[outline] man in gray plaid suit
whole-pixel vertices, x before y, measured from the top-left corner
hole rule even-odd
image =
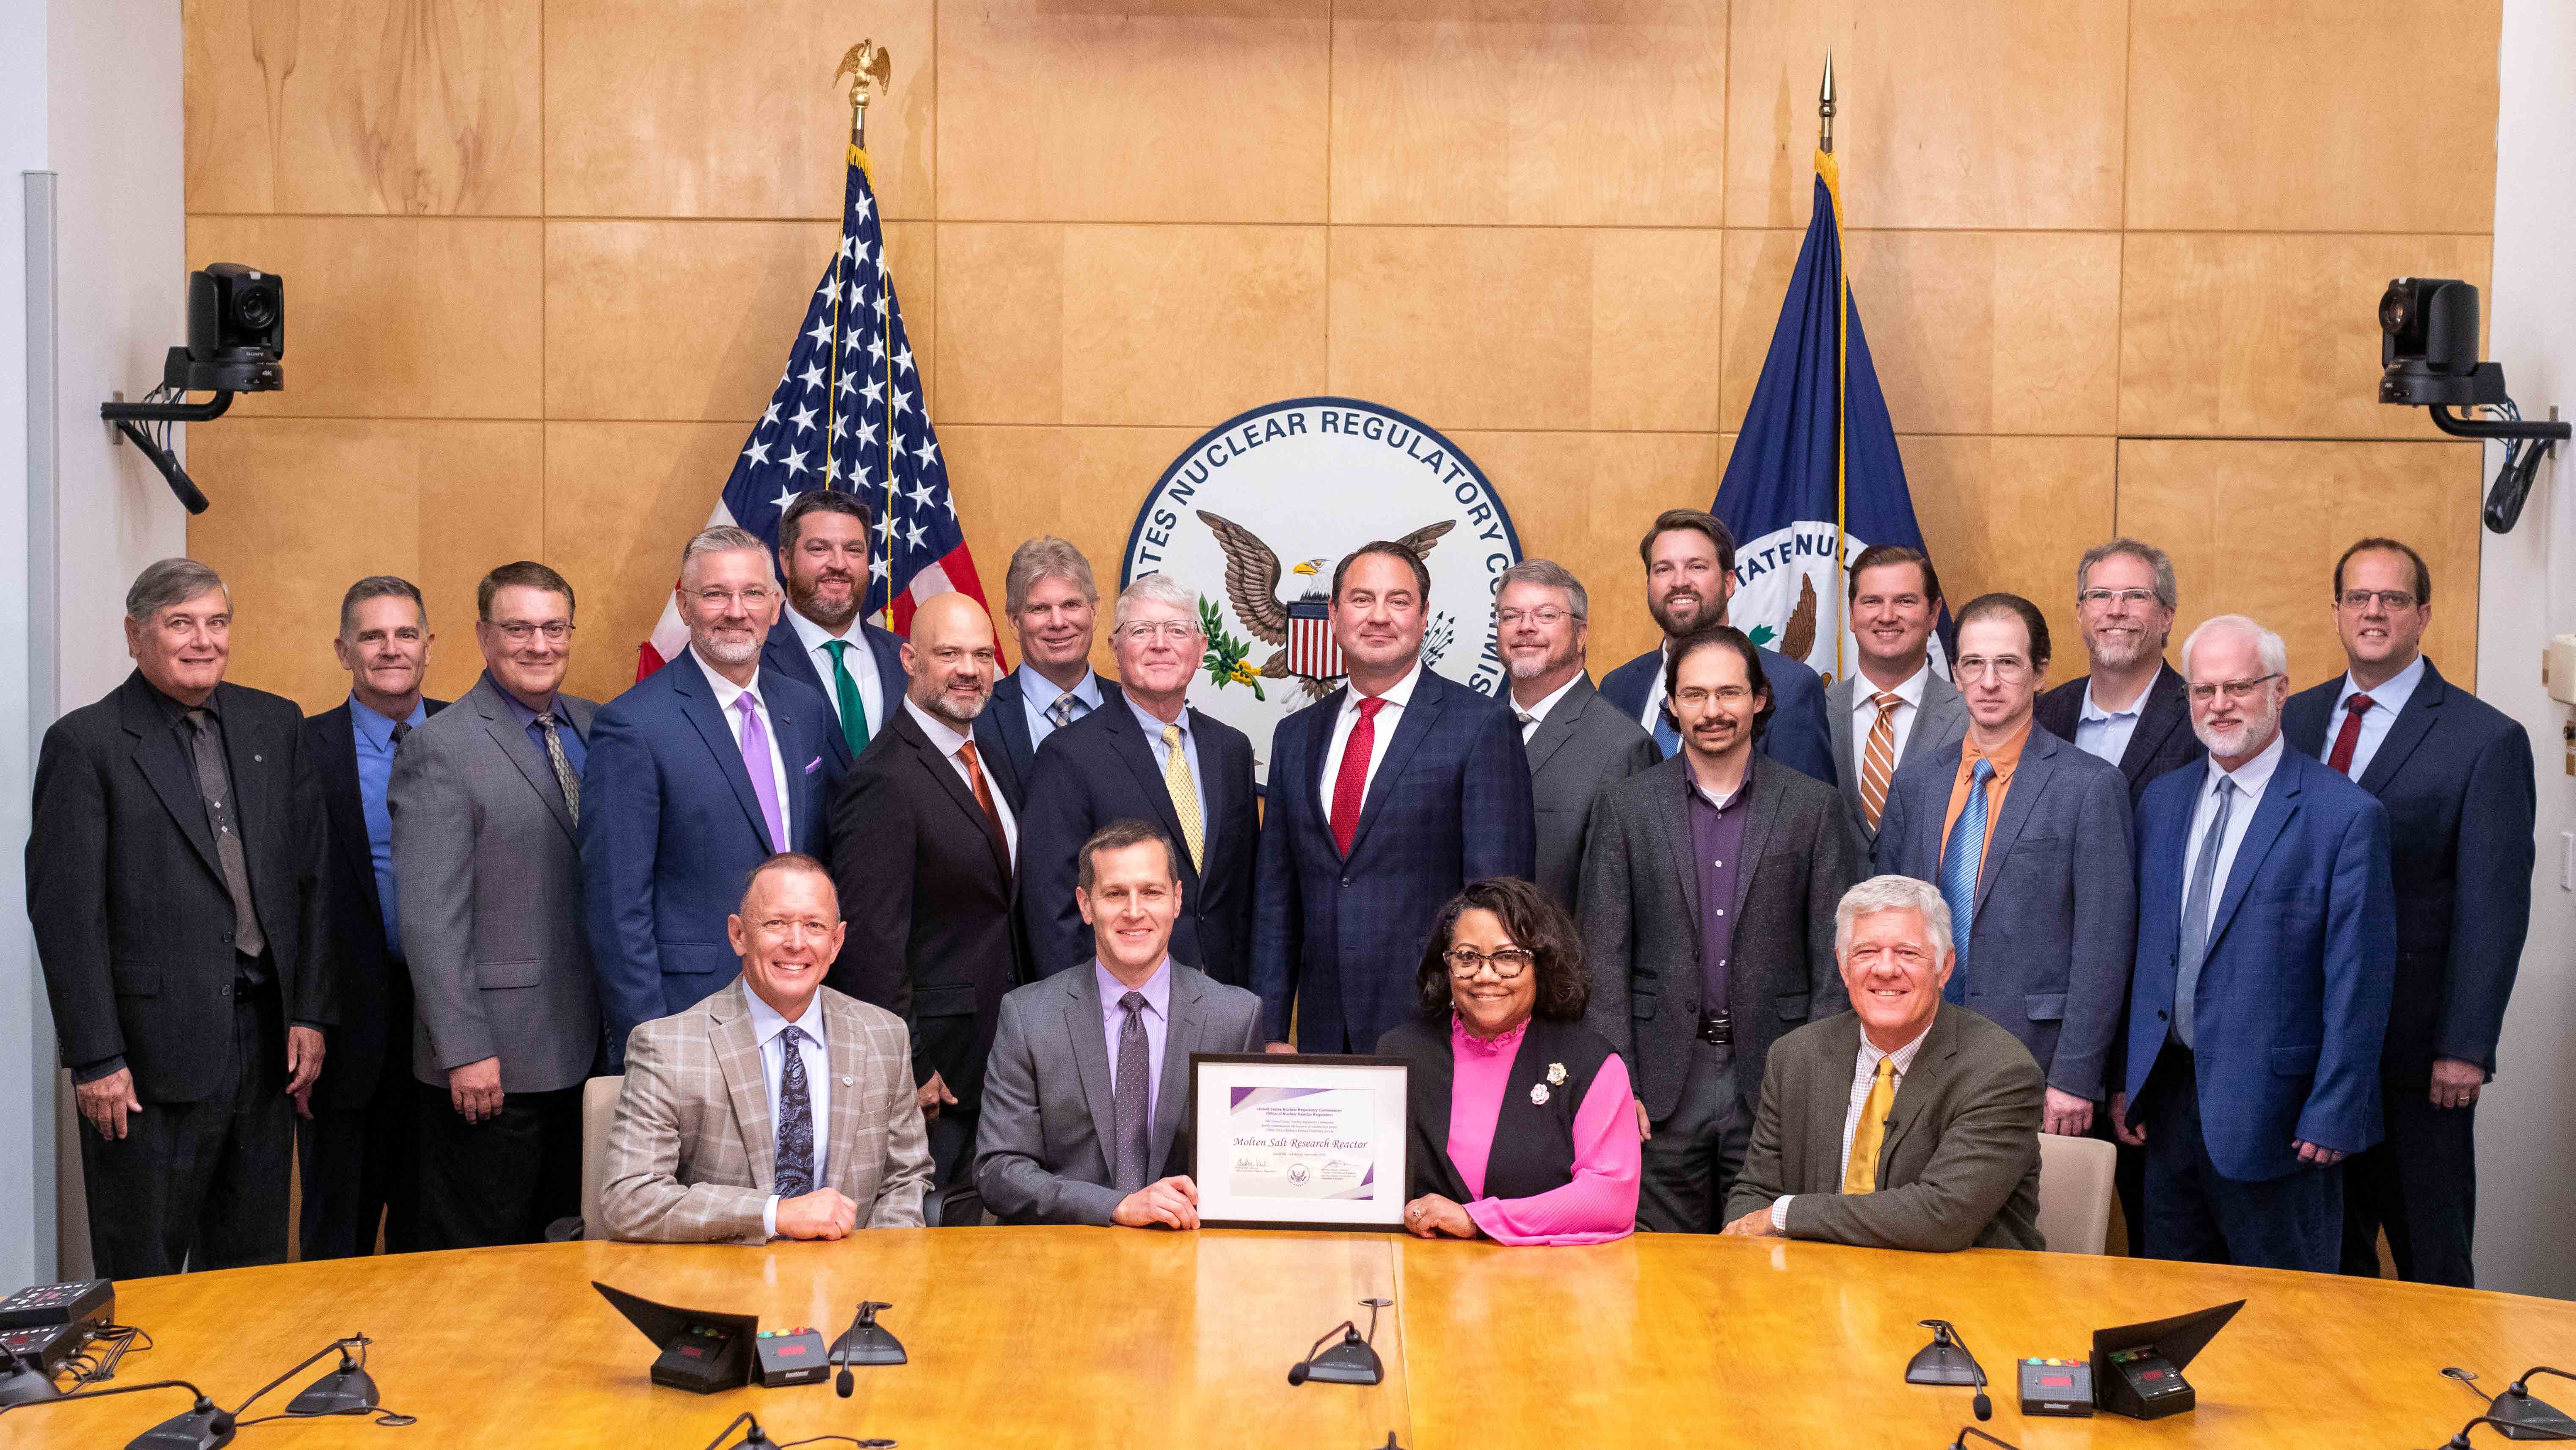
[[[606,1234],[617,1239],[672,1242],[839,1239],[858,1227],[919,1227],[931,1166],[924,1121],[914,1089],[907,1027],[894,1014],[822,986],[846,934],[831,876],[812,856],[782,852],[756,867],[726,930],[743,972],[734,981],[685,1011],[637,1025],[627,1042],[625,1079],[607,1147],[601,1201]]]

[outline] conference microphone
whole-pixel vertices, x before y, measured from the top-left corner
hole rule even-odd
[[[2524,1423],[2503,1419],[2490,1415],[2480,1415],[2467,1422],[2440,1450],[2475,1450],[2470,1432],[2482,1425],[2495,1428],[2508,1439],[2576,1440],[2576,1434],[2540,1428]]]
[[[1908,1384],[1973,1386],[1972,1410],[1979,1422],[1992,1419],[1992,1404],[1988,1391],[1988,1381],[1980,1363],[1948,1320],[1924,1319],[1917,1322],[1934,1330],[1934,1340],[1913,1356],[1904,1375]]]
[[[720,1450],[737,1427],[748,1427],[742,1439],[734,1443],[733,1450],[778,1450],[776,1443],[765,1434],[755,1416],[746,1411],[728,1423],[708,1445],[705,1450]]]
[[[2576,1380],[2576,1374],[2541,1364],[2528,1370],[2499,1395],[2489,1397],[2473,1383],[2479,1377],[2471,1370],[2446,1366],[2441,1375],[2459,1381],[2488,1402],[2485,1415],[2509,1439],[2558,1440],[2576,1438],[2576,1421],[2553,1405],[2530,1394],[2529,1379],[2541,1375]]]
[[[908,1362],[907,1353],[898,1338],[876,1322],[876,1311],[893,1308],[893,1304],[883,1301],[861,1301],[851,1324],[828,1350],[828,1362],[839,1367],[835,1382],[836,1396],[847,1399],[855,1388],[850,1366],[901,1365]]]
[[[1972,1426],[1962,1426],[1948,1450],[1966,1450],[1968,1438],[1972,1436],[2004,1450],[2019,1450],[2019,1448]]]
[[[128,1443],[127,1450],[219,1450],[234,1440],[235,1417],[219,1408],[198,1386],[183,1380],[172,1379],[103,1389],[83,1390],[70,1394],[0,1406],[0,1415],[32,1405],[51,1406],[69,1402],[178,1387],[196,1396],[191,1410],[157,1424]]]
[[[1369,1329],[1364,1336],[1353,1320],[1346,1320],[1330,1329],[1310,1346],[1309,1354],[1291,1367],[1287,1382],[1293,1387],[1312,1381],[1358,1385],[1375,1385],[1383,1382],[1383,1366],[1372,1344],[1379,1310],[1392,1304],[1390,1299],[1372,1298],[1361,1301],[1372,1310]],[[1341,1342],[1325,1347],[1337,1334],[1342,1336]]]

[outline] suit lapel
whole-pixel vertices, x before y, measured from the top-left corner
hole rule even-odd
[[[794,679],[806,684],[825,696],[830,716],[819,723],[824,749],[844,768],[852,758],[838,720],[834,686],[824,679],[784,611],[764,643],[760,667],[764,677]],[[793,778],[801,767],[791,760],[788,767]],[[882,722],[870,722],[878,728],[871,733],[881,733]],[[863,641],[852,640],[853,646],[867,648]],[[822,802],[816,801],[813,808],[822,810]],[[797,819],[813,819],[802,814]]]
[[[2430,660],[2426,658],[2424,674],[2357,783],[2375,796],[2383,794],[2394,775],[2431,733],[2447,687]]]
[[[371,843],[365,829],[364,807],[357,766],[358,724],[354,706],[346,702],[324,716],[324,748],[318,751],[317,767],[324,780],[327,814],[341,856],[378,921],[383,915],[376,884]]]
[[[2151,681],[2140,717],[2119,765],[2133,784],[2146,771],[2173,730],[2187,726],[2188,711],[2180,678],[2168,665],[2160,665],[2157,676]]]
[[[270,786],[266,742],[252,740],[247,709],[240,704],[240,688],[226,684],[217,686],[225,722],[223,737],[228,768],[232,813],[243,842],[246,872],[256,873],[260,853],[254,847],[270,843],[254,841],[252,832],[262,828],[254,824],[265,820]],[[255,899],[258,882],[254,879],[251,883]]]
[[[1175,1139],[1188,1110],[1190,1090],[1189,1056],[1199,1044],[1202,1020],[1201,986],[1197,976],[1184,972],[1177,962],[1167,965],[1171,977],[1164,1059],[1157,1091],[1149,1163],[1149,1178],[1159,1178],[1170,1157]]]
[[[1964,709],[1963,699],[1955,687],[1935,670],[1927,678],[1924,695],[1906,745],[1897,763],[1899,767],[1944,748],[1948,742],[1946,727],[1955,712]]]
[[[1696,852],[1692,831],[1688,792],[1696,789],[1685,758],[1672,778],[1682,789],[1667,796],[1666,805],[1653,812],[1668,858],[1677,876],[1696,955],[1701,938],[1703,911],[1701,892],[1695,864]]]
[[[1219,749],[1212,745],[1214,737],[1206,728],[1208,718],[1192,707],[1188,712],[1194,738],[1199,742],[1200,771],[1196,777],[1205,802],[1202,824],[1204,853],[1213,858],[1219,833],[1219,824],[1225,817],[1225,802],[1221,787],[1230,774],[1218,759]],[[1204,862],[1195,864],[1192,872],[1193,886],[1204,867]]]
[[[1896,1148],[1927,1112],[1940,1080],[1947,1075],[1957,1044],[1954,1012],[1958,1010],[1945,1005],[1937,1008],[1934,1021],[1896,1093],[1890,1124],[1883,1137],[1873,1179],[1884,1188],[1888,1165]]]
[[[863,1129],[862,1090],[865,1062],[863,1047],[865,1027],[856,1014],[843,1010],[832,994],[818,994],[823,1005],[827,1069],[832,1079],[830,1119],[827,1132],[827,1177],[855,1200]]]
[[[187,725],[169,723],[151,699],[151,689],[138,672],[130,677],[126,688],[133,692],[119,708],[125,730],[135,737],[133,752],[137,765],[210,872],[222,876],[213,834],[189,749],[181,736]]]
[[[1851,719],[1857,688],[1855,676],[1847,676],[1829,686],[1826,693],[1829,730],[1838,774],[1844,792],[1854,800],[1858,800],[1858,743],[1854,738]],[[1918,723],[1917,736],[1922,733]]]
[[[1748,764],[1748,774],[1744,784],[1746,817],[1728,909],[1734,920],[1740,922],[1753,877],[1774,827],[1773,799],[1777,794],[1777,783],[1772,774],[1773,768],[1757,753]],[[1696,886],[1696,851],[1686,854],[1686,877]]]
[[[2285,740],[2283,755],[2264,791],[2230,868],[2219,904],[2214,910],[2203,958],[2214,953],[2229,922],[2245,898],[2266,854],[2296,813],[2302,785],[2300,774],[2308,759],[2289,750]]]
[[[897,715],[890,729],[913,747],[918,762],[963,814],[971,828],[987,841],[1006,888],[1011,879],[1009,863],[1001,858],[991,839],[994,833],[986,829],[987,818],[970,787],[955,767],[923,732],[908,711]]]
[[[1595,691],[1587,676],[1578,676],[1566,693],[1530,736],[1526,751],[1533,776],[1543,769],[1551,758],[1573,737],[1580,719]]]
[[[1325,774],[1330,758],[1332,735],[1340,715],[1347,705],[1350,689],[1346,685],[1331,692],[1304,713],[1311,765],[1307,783],[1317,821],[1323,825],[1327,843],[1334,842],[1329,810],[1330,796]]]
[[[2044,792],[2055,767],[2053,757],[2057,747],[2055,739],[2033,723],[2026,737],[2011,786],[2005,795],[1992,839],[1987,842],[1982,855],[1971,926],[1990,898],[1993,884],[1999,878],[2003,862],[2037,808],[2037,797]]]
[[[775,1127],[760,1050],[750,1022],[746,990],[739,978],[709,1000],[711,1048],[734,1112],[755,1189],[771,1192],[775,1183],[774,1146]]]
[[[1095,962],[1087,961],[1063,973],[1065,994],[1062,1008],[1086,1102],[1103,1160],[1114,1171],[1117,1164],[1114,1103],[1103,1023],[1103,1007],[1098,994]]]
[[[1358,853],[1374,820],[1381,814],[1384,802],[1395,790],[1405,765],[1435,724],[1446,703],[1446,691],[1438,685],[1436,676],[1425,666],[1417,678],[1411,698],[1400,712],[1394,735],[1369,784],[1359,822],[1353,836],[1353,856]]]
[[[1135,777],[1145,797],[1155,804],[1156,818],[1174,844],[1184,851],[1187,846],[1176,807],[1143,726],[1132,711],[1122,710],[1105,722],[1112,750]],[[1200,863],[1184,860],[1182,870],[1183,888],[1194,900]]]
[[[771,843],[765,817],[757,798],[742,751],[716,701],[703,669],[690,653],[671,663],[671,686],[680,703],[682,714],[688,719],[734,793],[756,840],[771,850],[787,850],[785,843]]]
[[[577,840],[579,835],[552,771],[551,763],[509,711],[496,684],[487,681],[479,683],[466,699],[481,717],[487,734],[545,804],[567,836]]]
[[[1806,1114],[1808,1138],[1806,1157],[1809,1181],[1819,1184],[1808,1192],[1840,1192],[1842,1176],[1842,1130],[1856,1067],[1859,1039],[1858,1018],[1847,1012],[1826,1020],[1834,1025],[1820,1045],[1820,1057],[1810,1060],[1810,1090],[1815,1109]]]

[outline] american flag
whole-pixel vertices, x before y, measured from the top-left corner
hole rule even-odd
[[[742,526],[775,547],[782,510],[798,494],[823,487],[854,492],[869,509],[876,532],[865,616],[884,618],[891,598],[890,628],[905,634],[920,602],[954,589],[986,602],[957,514],[891,278],[864,152],[849,152],[841,244],[818,284],[780,380],[710,514],[709,524]],[[689,637],[674,603],[669,602],[639,657],[639,680],[679,654]]]

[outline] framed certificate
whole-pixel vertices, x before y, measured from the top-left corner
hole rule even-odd
[[[1407,1186],[1409,1064],[1401,1058],[1367,1056],[1193,1053],[1190,1059],[1194,1132],[1193,1165],[1202,1224],[1209,1227],[1401,1229]]]

